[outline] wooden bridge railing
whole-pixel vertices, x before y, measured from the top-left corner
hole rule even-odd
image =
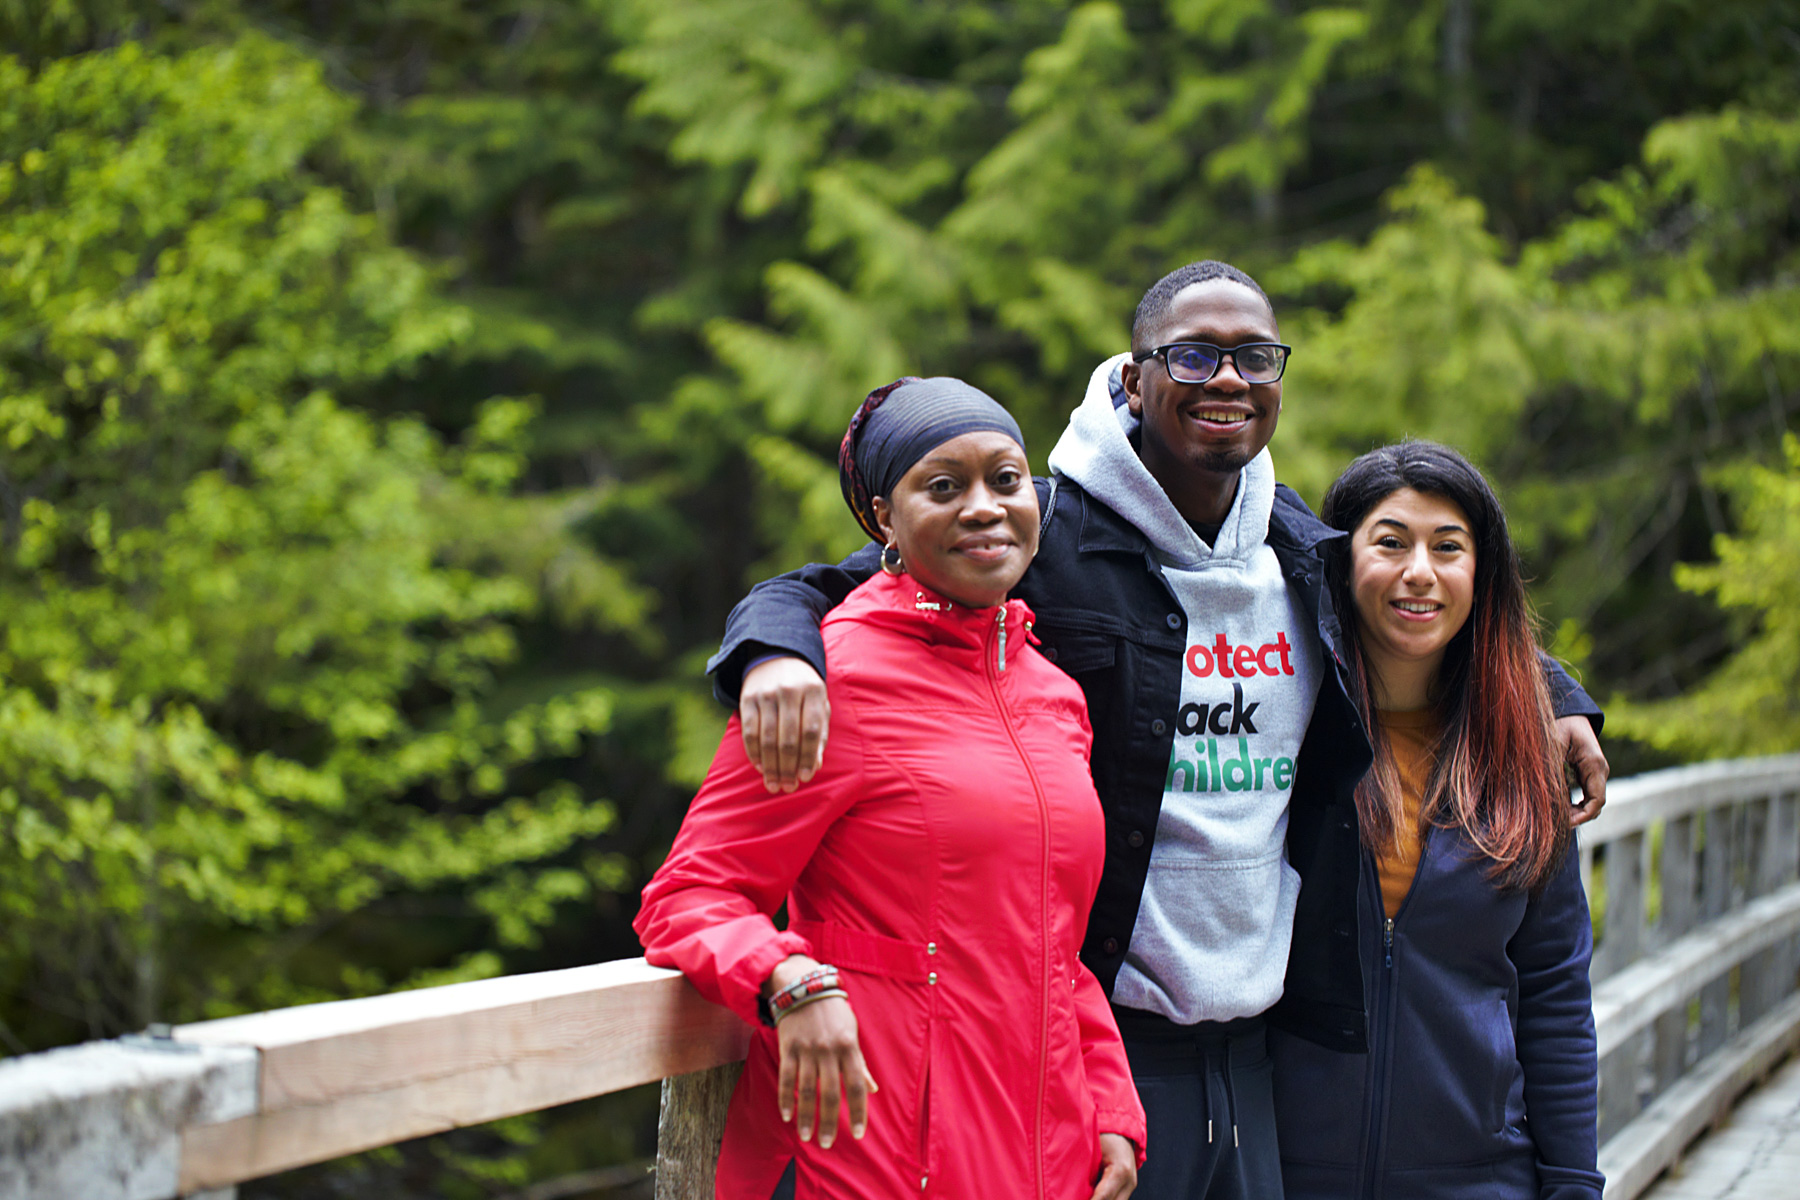
[[[0,1062],[0,1200],[164,1200],[176,1196],[223,1197],[238,1182],[426,1135],[664,1080],[664,1112],[659,1138],[657,1200],[709,1200],[725,1101],[748,1043],[748,1028],[730,1012],[705,1002],[681,976],[635,959],[226,1018]]]
[[[1594,1003],[1601,1061],[1600,1131],[1607,1200],[1627,1200],[1638,1195],[1747,1089],[1800,1043],[1800,994],[1796,994],[1800,935],[1800,754],[1702,764],[1616,781],[1601,816],[1583,832],[1583,868],[1597,910]]]
[[[738,1018],[703,1001],[677,974],[628,961],[253,1014],[0,1062],[0,1200],[164,1200],[176,1196],[228,1197],[237,1182],[445,1130],[557,1105],[661,1079],[664,1091],[655,1188],[658,1200],[709,1198],[724,1109],[749,1034]],[[1602,1155],[1610,1200],[1633,1198],[1753,1081],[1800,1041],[1797,938],[1800,930],[1800,755],[1695,766],[1614,782],[1608,806],[1583,839],[1600,918],[1595,1003],[1602,1061]]]

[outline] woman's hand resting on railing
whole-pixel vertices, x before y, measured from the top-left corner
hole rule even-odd
[[[808,1141],[817,1127],[819,1147],[829,1149],[837,1136],[842,1109],[847,1109],[852,1137],[861,1139],[867,1129],[869,1096],[879,1090],[866,1065],[860,1049],[856,1016],[848,999],[834,997],[809,1003],[788,1013],[777,1024],[779,1051],[778,1097],[782,1122],[793,1120],[797,1111],[799,1139]],[[765,985],[765,994],[773,994],[820,965],[810,957],[795,955],[778,964]]]
[[[1102,1167],[1091,1200],[1126,1200],[1135,1189],[1137,1178],[1137,1150],[1130,1140],[1119,1134],[1102,1133],[1099,1138],[1102,1156]]]

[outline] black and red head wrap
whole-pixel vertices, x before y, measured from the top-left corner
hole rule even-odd
[[[1018,422],[995,400],[971,385],[952,377],[905,377],[872,391],[852,417],[839,450],[840,483],[846,501],[864,531],[878,543],[885,541],[874,511],[873,497],[890,495],[904,474],[931,450],[965,433],[984,431],[1002,432],[1025,448]]]

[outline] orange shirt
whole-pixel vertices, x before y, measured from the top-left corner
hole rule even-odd
[[[1436,710],[1428,708],[1410,711],[1381,711],[1378,715],[1380,729],[1397,768],[1405,807],[1405,821],[1400,833],[1400,844],[1383,847],[1376,854],[1384,911],[1389,919],[1396,915],[1412,883],[1422,850],[1423,838],[1420,816],[1424,794],[1429,783],[1441,725]]]

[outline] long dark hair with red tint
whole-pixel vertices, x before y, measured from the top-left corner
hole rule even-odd
[[[1553,742],[1551,708],[1518,557],[1499,501],[1481,473],[1454,449],[1427,441],[1407,441],[1373,451],[1355,460],[1326,493],[1321,514],[1327,524],[1353,534],[1381,500],[1405,488],[1455,503],[1469,519],[1475,547],[1475,583],[1472,613],[1447,646],[1435,691],[1442,732],[1422,807],[1422,820],[1460,828],[1492,863],[1491,875],[1504,886],[1536,890],[1549,881],[1565,854],[1571,837],[1568,792]],[[1375,742],[1375,763],[1357,788],[1356,799],[1364,844],[1377,848],[1397,843],[1406,817],[1398,772],[1373,703],[1368,666],[1353,598],[1350,549],[1340,546],[1328,566],[1328,583],[1345,632],[1353,694]]]

